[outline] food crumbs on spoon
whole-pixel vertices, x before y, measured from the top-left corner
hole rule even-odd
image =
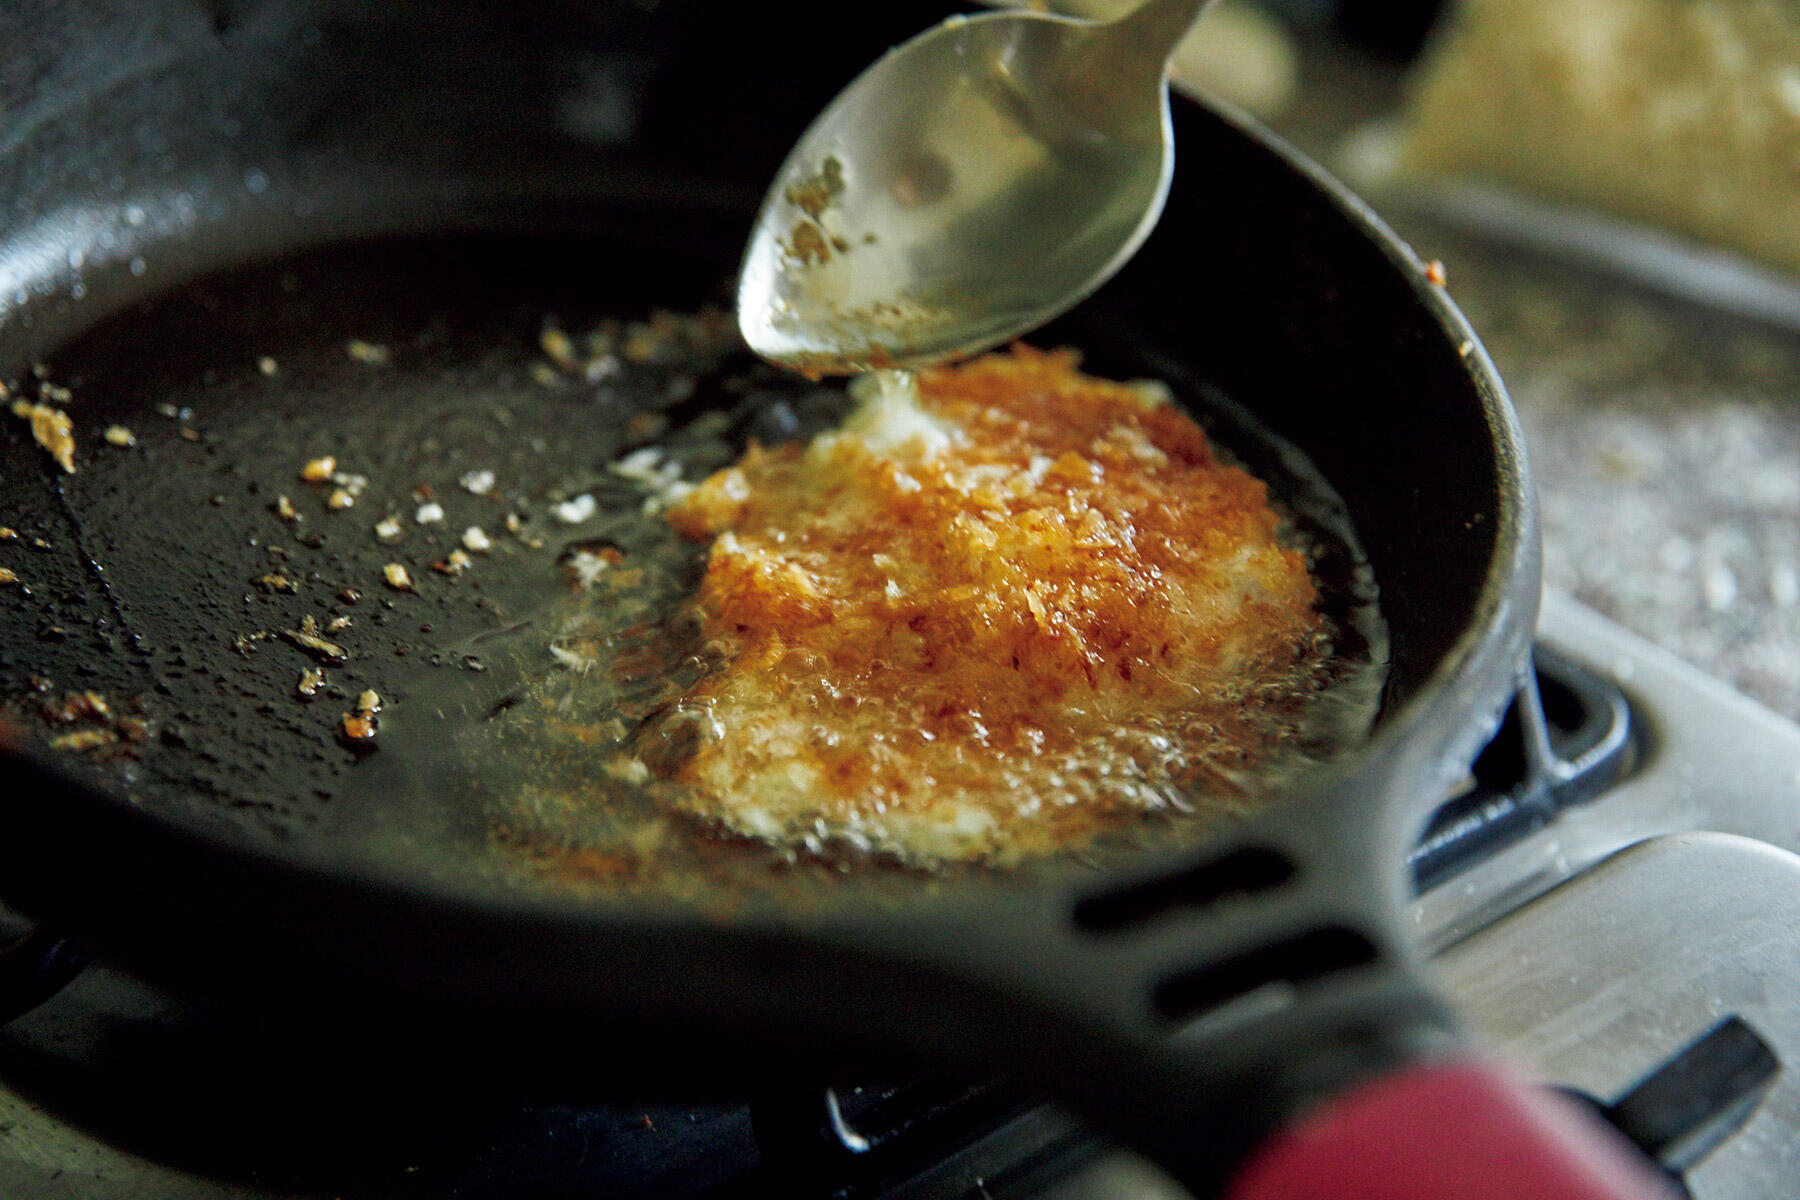
[[[473,560],[462,549],[453,549],[445,559],[433,564],[433,569],[443,574],[453,576],[458,575],[473,565]]]
[[[279,519],[289,523],[299,523],[302,518],[287,495],[283,494],[278,496],[276,502],[272,507]]]
[[[383,577],[388,586],[398,591],[415,591],[413,580],[405,566],[398,563],[387,563],[383,569]]]
[[[464,531],[461,539],[464,547],[471,552],[486,553],[491,550],[492,542],[488,535],[478,526],[471,526]]]
[[[346,509],[354,505],[354,498],[348,490],[340,487],[333,490],[326,500],[327,507],[336,510]]]
[[[360,695],[357,702],[357,711],[366,714],[374,714],[380,712],[384,706],[378,693],[371,689],[366,689]]]
[[[377,540],[386,543],[392,543],[401,537],[403,530],[402,522],[395,516],[389,515],[372,528]]]
[[[419,506],[415,513],[415,520],[418,524],[423,525],[438,523],[444,520],[445,512],[441,505],[435,502],[429,502]]]
[[[269,377],[276,375],[279,369],[277,361],[273,357],[264,355],[257,360],[257,368],[262,375]]]
[[[115,447],[128,448],[136,445],[136,439],[134,433],[125,426],[115,424],[108,427],[103,433],[104,440]]]
[[[306,668],[301,674],[296,685],[296,692],[301,699],[308,700],[313,699],[323,687],[325,680],[324,672],[317,668]]]
[[[311,483],[323,483],[329,481],[336,469],[337,461],[334,456],[327,455],[310,460],[304,464],[300,472],[300,477],[303,481]]]
[[[1447,283],[1447,273],[1444,264],[1439,260],[1433,259],[1426,264],[1424,274],[1427,282],[1438,287],[1444,287]]]
[[[0,568],[0,585],[16,585],[20,583],[20,578],[13,570],[6,568]]]

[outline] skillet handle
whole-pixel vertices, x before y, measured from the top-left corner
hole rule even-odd
[[[1358,1087],[1276,1135],[1249,1160],[1224,1194],[1226,1200],[1676,1200],[1678,1193],[1668,1178],[1618,1133],[1559,1094],[1531,1085],[1490,1062],[1453,1061],[1415,1065]]]

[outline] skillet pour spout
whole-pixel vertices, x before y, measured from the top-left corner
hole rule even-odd
[[[1261,129],[1186,101],[1172,115],[1183,161],[1160,228],[1127,268],[1039,339],[1082,347],[1096,373],[1164,379],[1181,396],[1235,401],[1304,453],[1342,496],[1379,586],[1392,646],[1382,712],[1369,742],[1213,844],[1088,881],[917,905],[747,917],[463,885],[357,857],[318,839],[270,837],[220,804],[213,780],[254,778],[272,803],[307,766],[247,734],[174,804],[138,805],[123,782],[6,744],[10,787],[0,792],[0,898],[102,958],[193,1001],[302,1032],[303,1052],[345,1074],[395,1069],[513,1092],[739,1090],[754,1069],[880,1061],[1014,1069],[1165,1163],[1200,1193],[1257,1197],[1359,1193],[1307,1187],[1307,1146],[1381,1145],[1357,1160],[1372,1172],[1404,1165],[1412,1182],[1363,1174],[1370,1195],[1660,1195],[1640,1164],[1593,1138],[1562,1149],[1567,1119],[1458,1064],[1454,1025],[1422,982],[1400,917],[1408,891],[1403,859],[1436,800],[1495,726],[1525,663],[1536,610],[1539,536],[1519,431],[1492,367],[1440,287],[1364,206]],[[497,279],[558,279],[696,306],[725,286],[759,197],[795,134],[863,62],[946,13],[934,4],[717,6],[689,0],[504,5],[477,0],[376,8],[281,0],[200,6],[181,0],[76,0],[6,11],[0,32],[46,67],[0,103],[24,118],[0,148],[0,376],[15,378],[129,306],[212,273],[314,248],[402,235],[565,237],[568,252],[485,256]],[[55,524],[77,600],[102,604],[121,651],[39,639],[37,613],[17,603],[0,624],[0,683],[43,670],[129,687],[177,648],[222,679],[241,669],[230,639],[192,636],[203,594],[176,586],[238,546],[214,520],[162,519],[130,494],[88,491],[96,472],[62,477],[16,437],[0,489],[0,513]],[[1449,1179],[1421,1161],[1420,1125],[1370,1141],[1394,1110],[1463,1113],[1486,1134],[1431,1151],[1456,1169]],[[1458,1193],[1492,1155],[1518,1145],[1549,1174],[1518,1173],[1534,1189]],[[367,416],[370,391],[315,396],[309,417]],[[222,403],[206,415],[217,437],[253,428],[257,405]],[[577,247],[630,244],[635,256],[586,254]],[[1269,1131],[1298,1118],[1303,1134],[1271,1144]],[[344,770],[395,770],[376,755]],[[170,360],[208,347],[162,346]]]

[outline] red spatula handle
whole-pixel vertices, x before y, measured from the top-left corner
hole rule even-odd
[[[1614,1130],[1564,1097],[1528,1084],[1496,1065],[1458,1061],[1412,1067],[1361,1086],[1277,1135],[1252,1158],[1226,1193],[1227,1200],[1676,1200],[1677,1191],[1651,1163]]]

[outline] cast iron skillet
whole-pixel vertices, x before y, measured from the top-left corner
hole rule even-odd
[[[1404,855],[1448,781],[1493,727],[1522,668],[1536,611],[1537,531],[1518,432],[1494,372],[1461,318],[1380,223],[1302,160],[1228,115],[1186,104],[1175,118],[1182,165],[1163,227],[1128,270],[1083,308],[1063,335],[1124,366],[1216,386],[1300,446],[1344,495],[1377,574],[1393,641],[1389,694],[1374,738],[1276,806],[1193,851],[1152,857],[1125,875],[893,911],[715,920],[672,909],[466,892],[369,870],[306,841],[259,838],[206,818],[203,789],[188,815],[146,811],[19,749],[0,806],[0,895],[110,960],[174,990],[276,1014],[343,1054],[468,1079],[715,1082],[892,1057],[1013,1068],[1150,1153],[1206,1195],[1251,1161],[1233,1195],[1659,1195],[1647,1168],[1560,1109],[1469,1067],[1403,933]],[[205,272],[303,247],[385,234],[493,230],[578,232],[613,241],[675,229],[685,246],[736,246],[761,188],[796,130],[856,65],[942,14],[933,4],[885,4],[875,16],[838,5],[449,4],[374,10],[323,3],[90,0],[3,18],[37,73],[14,87],[0,167],[0,368],[11,377],[125,305]],[[123,569],[89,538],[82,486],[41,467],[7,472],[0,511],[60,523],[89,588],[57,602],[104,604],[118,648],[96,671],[192,642],[194,615],[143,601],[159,563]],[[4,643],[9,685],[56,653],[39,639],[42,612],[9,598]],[[215,552],[198,519],[164,555],[171,570]],[[1270,1143],[1271,1131],[1298,1117],[1306,1129]]]

